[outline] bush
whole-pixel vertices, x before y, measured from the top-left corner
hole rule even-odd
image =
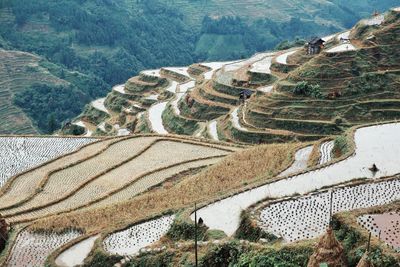
[[[367,240],[355,229],[346,225],[341,222],[334,216],[332,223],[333,229],[335,230],[335,234],[337,238],[343,245],[347,260],[349,266],[356,266],[365,252],[366,250],[366,244]],[[381,248],[377,247],[372,247],[369,254],[370,259],[375,266],[386,267],[396,266],[396,259],[388,255],[383,254]]]
[[[150,266],[157,267],[165,267],[172,266],[172,262],[174,254],[170,252],[163,252],[158,254],[152,255],[153,254],[145,255],[141,256],[133,259],[127,266],[132,267],[146,267]]]
[[[345,137],[347,136],[338,136],[334,141],[334,146],[332,152],[333,156],[336,158],[337,158],[349,152],[348,139]]]
[[[243,251],[242,247],[237,241],[230,242],[215,246],[212,246],[200,260],[199,265],[206,267],[225,267],[232,266],[237,263],[240,255]]]
[[[195,236],[195,226],[194,222],[189,222],[179,218],[177,219],[176,219],[167,233],[166,236],[175,241],[184,240],[194,240]],[[203,224],[204,225],[199,225],[197,231],[197,239],[199,240],[203,240],[207,237],[206,236],[207,227]]]
[[[302,82],[297,83],[293,90],[293,94],[297,95],[301,95],[314,98],[322,98],[323,96],[319,85],[311,85],[307,83],[309,82],[304,81]]]
[[[101,252],[97,251],[94,255],[90,261],[83,265],[83,267],[112,267],[122,259],[122,257],[113,255],[113,256],[106,255]]]
[[[265,232],[255,223],[251,220],[250,216],[247,212],[243,211],[241,215],[241,221],[239,227],[235,233],[235,237],[239,239],[246,240],[253,242],[258,242],[261,238],[266,239],[269,241],[273,241],[277,239],[277,237],[271,234]]]
[[[277,267],[294,267],[307,266],[307,263],[312,251],[310,248],[284,248],[280,250],[268,249],[261,252],[254,252],[246,253],[242,254],[238,262],[235,266],[240,267],[254,266]]]
[[[228,236],[223,231],[219,230],[209,230],[206,232],[207,238],[207,240],[219,240],[224,238]]]

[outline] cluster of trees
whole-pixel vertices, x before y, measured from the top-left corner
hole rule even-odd
[[[50,86],[46,84],[35,84],[25,90],[17,93],[14,97],[14,103],[20,107],[36,122],[38,127],[45,133],[51,133],[60,128],[62,123],[63,122],[80,114],[83,107],[88,100],[88,97],[78,89],[72,85]]]

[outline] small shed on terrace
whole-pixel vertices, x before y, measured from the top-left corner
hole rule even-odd
[[[319,54],[323,48],[324,46],[324,40],[323,40],[319,37],[313,37],[308,43],[308,49],[307,51],[309,55]]]

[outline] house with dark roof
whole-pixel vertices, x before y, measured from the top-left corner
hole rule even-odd
[[[313,37],[308,43],[308,48],[307,53],[310,55],[319,54],[323,48],[324,46],[324,41],[319,37]]]

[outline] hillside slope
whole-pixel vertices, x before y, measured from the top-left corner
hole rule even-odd
[[[48,117],[49,109],[42,113],[34,108],[48,101],[51,89],[38,90],[28,79],[24,85],[30,100],[19,101],[19,105],[34,122],[39,132],[49,132],[55,127],[49,127],[49,121],[57,127],[75,115],[84,104],[97,97],[105,94],[106,88],[122,82],[146,68],[176,65],[186,65],[196,61],[213,60],[221,60],[247,57],[256,52],[270,49],[283,40],[335,32],[351,25],[362,16],[369,14],[376,9],[380,10],[392,6],[396,1],[391,0],[379,1],[353,1],[346,3],[339,1],[261,1],[257,0],[241,1],[166,1],[162,0],[140,1],[123,0],[115,1],[80,1],[76,0],[50,1],[0,1],[0,48],[8,50],[25,51],[36,55],[52,64],[53,74],[62,80],[65,73],[78,73],[83,74],[67,81],[79,92],[78,105],[61,103],[64,113],[61,117],[56,113]],[[12,120],[6,120],[11,128],[6,133],[19,132],[18,125],[14,130]],[[41,95],[44,90],[47,95]]]
[[[93,104],[88,106],[80,117],[89,132],[100,135],[117,135],[147,132],[185,134],[235,142],[256,143],[285,142],[291,140],[308,141],[341,134],[351,127],[381,121],[388,121],[400,118],[398,85],[399,81],[398,37],[400,15],[398,11],[392,10],[382,15],[362,20],[349,31],[326,37],[325,49],[318,55],[307,55],[306,46],[284,51],[259,53],[248,59],[230,62],[215,62],[194,64],[188,67],[162,69],[141,72],[139,76],[133,77],[124,85],[116,86],[102,102],[101,109]],[[247,101],[240,101],[239,95],[244,92],[252,96]],[[340,41],[342,37],[350,38],[350,41]],[[63,131],[69,134],[72,129],[68,128]]]
[[[1,59],[0,64],[0,76],[1,84],[0,88],[1,102],[0,119],[2,122],[0,126],[0,134],[34,134],[39,132],[30,119],[22,110],[13,103],[13,95],[31,84],[38,82],[45,82],[49,84],[61,84],[66,83],[42,69],[39,69],[38,64],[39,58],[31,54],[21,52],[0,50],[0,55]]]

